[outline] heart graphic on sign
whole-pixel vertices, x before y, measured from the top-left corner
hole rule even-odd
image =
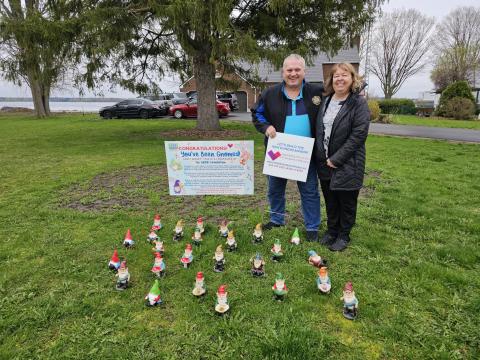
[[[227,144],[229,148],[233,147],[233,144]]]
[[[282,155],[281,154],[279,151],[275,152],[272,151],[274,150],[270,150],[268,153],[268,154],[272,160],[275,160]]]

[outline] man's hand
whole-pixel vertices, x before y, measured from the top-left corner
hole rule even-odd
[[[338,168],[329,160],[331,159],[327,159],[327,166],[336,169],[334,168]]]
[[[276,129],[271,125],[270,125],[265,132],[265,134],[267,137],[274,138],[276,135]]]

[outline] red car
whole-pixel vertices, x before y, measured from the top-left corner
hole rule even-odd
[[[169,110],[169,114],[174,117],[178,119],[185,117],[197,117],[197,99],[193,99],[185,104],[179,104],[171,106]],[[219,116],[226,116],[230,113],[230,108],[228,104],[217,100],[216,105]]]

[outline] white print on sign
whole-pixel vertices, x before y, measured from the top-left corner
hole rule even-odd
[[[266,151],[263,172],[264,174],[287,179],[305,182],[307,177],[314,144],[314,139],[312,138],[286,134],[277,132],[275,138],[269,138]]]

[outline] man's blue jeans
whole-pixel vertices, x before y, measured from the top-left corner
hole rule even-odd
[[[311,162],[306,182],[297,181],[297,185],[301,196],[302,213],[304,218],[305,226],[307,231],[318,231],[321,219],[320,206],[320,197],[318,189],[318,181],[316,172],[315,163]],[[268,176],[268,197],[270,204],[270,221],[277,224],[285,225],[285,192],[287,181],[287,179],[280,178],[272,176]]]

